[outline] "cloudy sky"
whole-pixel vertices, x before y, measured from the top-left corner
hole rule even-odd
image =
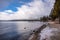
[[[38,18],[42,16],[49,15],[51,10],[53,7],[55,1],[53,0],[0,0],[0,20],[7,20],[20,19],[33,19]]]

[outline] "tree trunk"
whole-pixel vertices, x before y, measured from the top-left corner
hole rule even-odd
[[[59,25],[60,23],[60,15],[59,17]]]

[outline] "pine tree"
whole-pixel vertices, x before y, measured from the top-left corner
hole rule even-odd
[[[52,11],[50,15],[52,18],[53,19],[55,20],[58,16],[59,20],[59,24],[60,22],[60,0],[55,0],[54,9],[53,7]]]

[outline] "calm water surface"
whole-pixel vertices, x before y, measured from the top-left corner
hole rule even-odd
[[[43,23],[44,22],[29,22],[25,21],[27,22],[23,21],[13,22],[9,21],[11,22],[7,21],[9,22],[0,22],[0,40],[3,40],[15,37],[15,36],[20,35],[20,37],[21,40],[25,40],[23,39],[24,35],[28,37],[27,35],[30,35],[28,34],[32,32],[29,31],[34,30],[40,27]],[[9,40],[14,40],[12,39],[11,39]],[[23,34],[21,35],[19,34]]]

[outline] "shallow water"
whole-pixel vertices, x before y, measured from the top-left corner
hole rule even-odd
[[[40,35],[40,40],[60,40],[60,29],[58,28],[54,28],[52,25],[52,27],[48,25],[47,27],[43,29],[39,35]]]
[[[29,37],[30,33],[33,33],[31,32],[33,30],[39,28],[43,24],[43,22],[27,22],[27,21],[25,22],[25,21],[23,22],[24,21],[12,22],[10,21],[10,22],[8,21],[8,22],[0,22],[0,40],[18,40],[16,39],[19,36],[19,38],[20,40],[25,40],[26,39],[27,40],[27,37]],[[27,36],[25,37],[25,36]],[[15,37],[16,37],[16,38]],[[12,38],[12,39],[11,39]]]

